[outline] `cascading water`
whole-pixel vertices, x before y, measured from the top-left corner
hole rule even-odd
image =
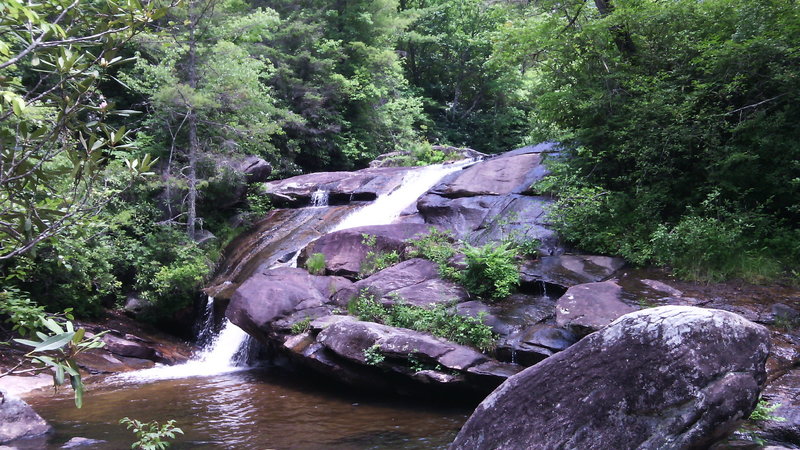
[[[225,319],[223,325],[215,339],[204,339],[209,342],[194,358],[185,364],[173,366],[164,366],[118,375],[112,378],[125,381],[151,381],[199,376],[207,376],[247,369],[241,356],[250,336],[242,330]],[[474,162],[472,159],[454,163],[428,166],[407,172],[398,188],[388,194],[380,196],[376,200],[346,216],[331,232],[361,226],[389,224],[395,221],[401,213],[445,176]],[[213,298],[209,297],[205,327],[200,333],[213,332]],[[318,190],[312,196],[312,208],[327,205],[328,191]]]
[[[311,207],[323,207],[328,206],[329,200],[329,191],[327,190],[319,189],[312,193],[311,200]]]

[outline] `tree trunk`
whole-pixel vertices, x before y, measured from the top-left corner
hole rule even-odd
[[[189,163],[187,207],[187,234],[191,239],[195,239],[196,223],[196,212],[197,190],[196,165],[199,148],[199,139],[197,133],[197,119],[196,112],[193,105],[189,103],[187,121],[189,144],[188,155]],[[189,28],[189,49],[187,61],[187,81],[193,92],[197,87],[198,82],[197,75],[197,45],[195,33],[197,25],[198,17],[194,10],[190,13]]]

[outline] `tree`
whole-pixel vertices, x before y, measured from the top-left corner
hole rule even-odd
[[[615,2],[577,0],[566,2],[543,1],[531,6],[527,17],[510,24],[497,44],[497,56],[526,67],[527,85],[537,106],[533,116],[538,136],[564,141],[568,158],[558,171],[570,204],[564,204],[566,223],[588,250],[622,254],[638,262],[655,261],[670,264],[704,260],[702,255],[689,256],[685,250],[706,248],[710,241],[727,250],[715,257],[717,269],[731,276],[745,266],[766,266],[776,258],[788,265],[800,260],[800,211],[796,199],[800,197],[800,134],[790,118],[800,114],[798,98],[800,8],[796,3],[766,0],[743,3],[729,0],[660,2],[619,0]]]
[[[135,34],[143,25],[163,14],[164,9],[134,1],[121,3],[107,2],[80,3],[51,0],[35,3],[8,0],[0,3],[0,260],[6,260],[31,250],[37,243],[54,236],[66,227],[94,214],[107,196],[97,194],[98,177],[110,148],[123,148],[128,134],[124,127],[113,129],[105,123],[113,115],[129,115],[132,111],[118,110],[104,98],[98,87],[108,69],[123,62],[117,54],[121,44]],[[129,165],[132,169],[141,167],[138,161]]]
[[[498,29],[519,14],[520,7],[503,2],[486,2],[479,0],[444,0],[414,1],[403,1],[403,7],[414,19],[400,40],[400,48],[407,78],[426,98],[426,111],[435,124],[427,134],[433,139],[456,145],[467,145],[483,151],[496,152],[521,144],[526,130],[526,111],[531,108],[520,93],[520,73],[516,66],[508,64],[497,64],[492,61],[493,45]]]
[[[156,24],[154,30],[138,39],[142,55],[133,70],[122,76],[128,86],[138,93],[146,95],[150,114],[145,121],[142,133],[150,135],[152,149],[168,148],[164,169],[167,188],[166,205],[170,214],[169,222],[179,222],[183,216],[187,234],[194,239],[198,218],[199,181],[198,166],[201,157],[251,153],[274,159],[271,135],[278,131],[283,114],[274,104],[270,90],[261,82],[272,70],[268,62],[248,48],[263,40],[278,23],[278,17],[270,10],[251,10],[235,1],[198,0],[186,2],[181,8],[173,8],[167,18]],[[171,193],[174,188],[186,192],[181,211],[173,212]],[[174,164],[181,164],[176,172]]]

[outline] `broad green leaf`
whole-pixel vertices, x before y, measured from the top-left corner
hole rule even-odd
[[[42,352],[56,349],[60,348],[66,344],[70,342],[74,335],[74,333],[67,332],[60,334],[54,335],[37,346],[34,350],[38,352]]]

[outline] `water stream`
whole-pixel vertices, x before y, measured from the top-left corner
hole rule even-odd
[[[219,333],[213,337],[213,297],[209,299],[200,340],[205,346],[190,362],[175,366],[163,366],[108,377],[102,385],[93,385],[85,400],[87,407],[77,412],[69,406],[70,399],[62,394],[54,398],[43,396],[30,400],[38,412],[55,426],[56,433],[29,448],[56,448],[70,437],[79,436],[106,441],[85,448],[128,448],[131,435],[117,423],[121,417],[128,416],[143,420],[160,420],[175,419],[187,434],[175,448],[234,448],[239,449],[292,448],[443,448],[450,442],[469,413],[469,408],[409,403],[395,399],[383,399],[355,391],[342,393],[341,385],[332,385],[275,367],[249,368],[241,357],[249,337],[244,331],[225,320]],[[446,175],[469,165],[471,160],[453,164],[431,166],[409,171],[398,188],[348,215],[333,230],[392,223],[402,212]],[[314,195],[313,207],[323,207],[327,197],[326,192],[320,191]]]

